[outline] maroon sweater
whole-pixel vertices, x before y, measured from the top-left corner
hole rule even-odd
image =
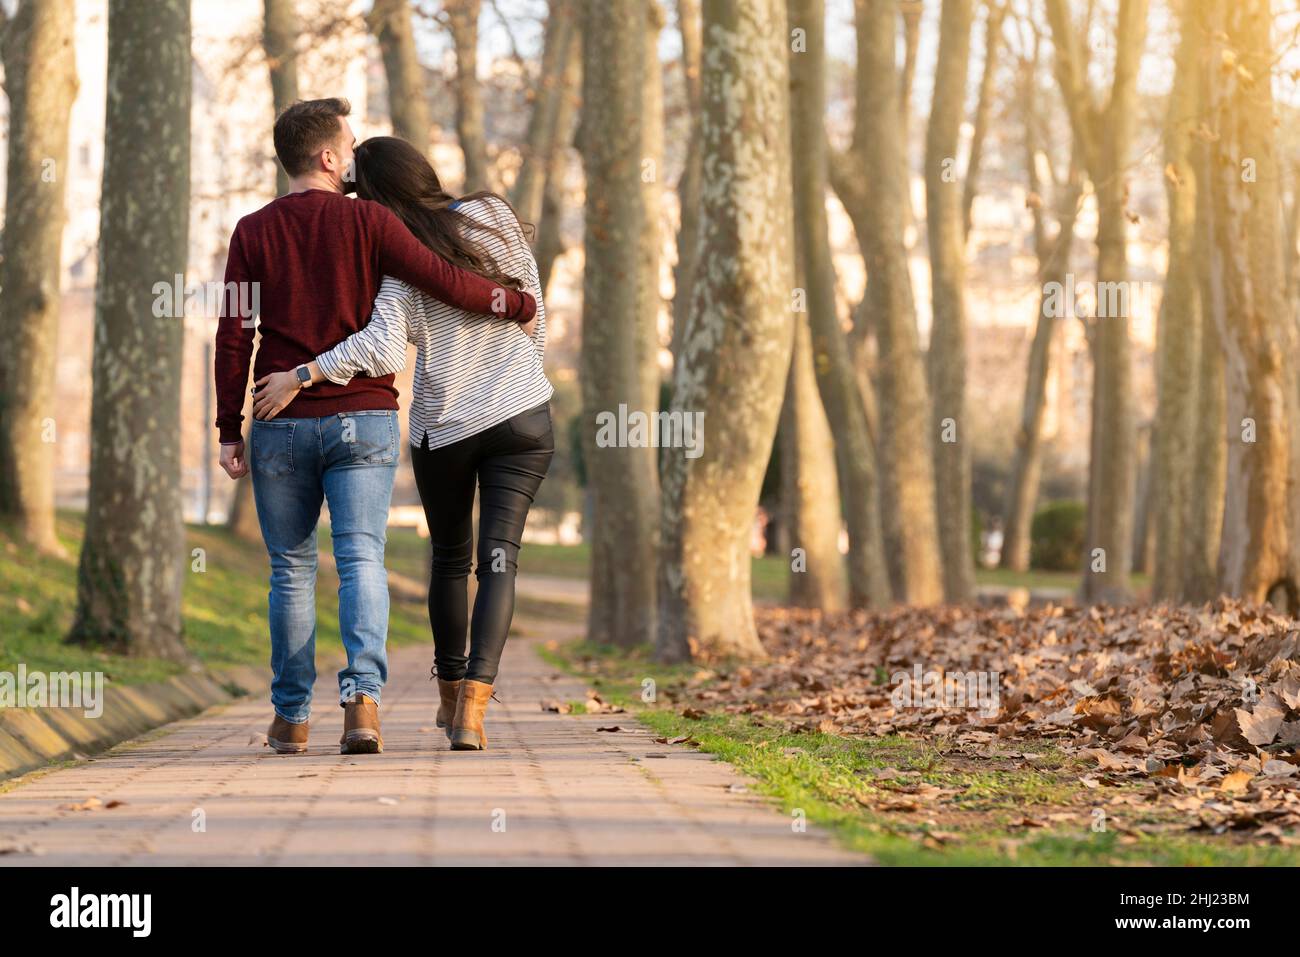
[[[222,443],[239,442],[255,331],[252,322],[253,289],[257,289],[258,329],[261,333],[254,378],[306,364],[367,324],[383,275],[391,275],[418,287],[441,301],[470,312],[499,315],[522,324],[532,318],[537,305],[529,294],[509,289],[448,263],[419,242],[390,210],[379,204],[320,189],[285,195],[239,221],[231,238],[225,275],[225,293],[216,336],[214,373],[217,396],[217,425]],[[304,390],[280,413],[280,417],[316,417],[351,411],[397,409],[393,375],[375,378],[357,377],[344,387],[326,381]]]

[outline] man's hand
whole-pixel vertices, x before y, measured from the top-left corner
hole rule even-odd
[[[268,374],[255,382],[253,414],[256,419],[272,419],[296,397],[301,387],[295,370]]]
[[[220,451],[220,465],[233,481],[249,473],[249,468],[245,455],[245,444],[242,440],[236,443],[222,445]]]

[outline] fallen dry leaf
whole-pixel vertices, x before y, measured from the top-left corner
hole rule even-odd
[[[695,743],[694,738],[690,735],[681,735],[670,738],[666,737],[656,737],[652,739],[655,743],[672,745],[681,744]]]
[[[1243,736],[1248,742],[1259,747],[1270,744],[1277,735],[1284,718],[1284,712],[1279,708],[1260,702],[1253,713],[1247,712],[1242,709],[1236,709],[1235,713]]]
[[[103,802],[97,797],[90,797],[81,802],[59,805],[58,810],[79,811],[89,811],[98,809],[104,806]]]
[[[1245,791],[1254,777],[1250,772],[1244,771],[1234,771],[1224,777],[1219,786],[1219,790],[1227,792],[1236,792]]]
[[[725,713],[777,732],[820,732],[853,738],[891,736],[921,740],[970,761],[1025,768],[1043,765],[1042,744],[1050,743],[1053,754],[1088,762],[1073,779],[1108,804],[1117,797],[1185,812],[1172,827],[1247,830],[1278,823],[1284,834],[1300,829],[1300,631],[1295,620],[1270,608],[1225,598],[1199,606],[1155,605],[1124,607],[1057,605],[902,608],[829,614],[793,608],[755,608],[755,619],[768,660],[738,668],[713,660],[703,672],[659,688],[665,701],[686,718]],[[874,806],[931,810],[950,800],[948,793],[905,794],[892,787]],[[952,695],[954,691],[978,692],[984,677],[985,703]],[[930,676],[910,695],[899,695],[918,676]],[[907,780],[864,774],[875,784]],[[803,753],[777,744],[785,755]]]

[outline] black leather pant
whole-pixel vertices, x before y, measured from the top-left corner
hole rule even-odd
[[[513,615],[518,554],[527,514],[551,461],[555,446],[548,402],[477,434],[438,449],[412,448],[412,458],[415,478],[429,526],[432,548],[431,576],[428,604],[435,646],[435,663],[438,676],[446,680],[470,679],[493,684]],[[478,583],[472,619],[468,621],[467,583],[473,551],[472,512],[476,481],[480,496],[476,576]],[[468,623],[469,654],[465,652]]]

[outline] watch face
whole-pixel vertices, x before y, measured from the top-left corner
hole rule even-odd
[[[299,382],[304,384],[310,382],[310,372],[305,366],[301,366],[296,369],[296,374]]]

